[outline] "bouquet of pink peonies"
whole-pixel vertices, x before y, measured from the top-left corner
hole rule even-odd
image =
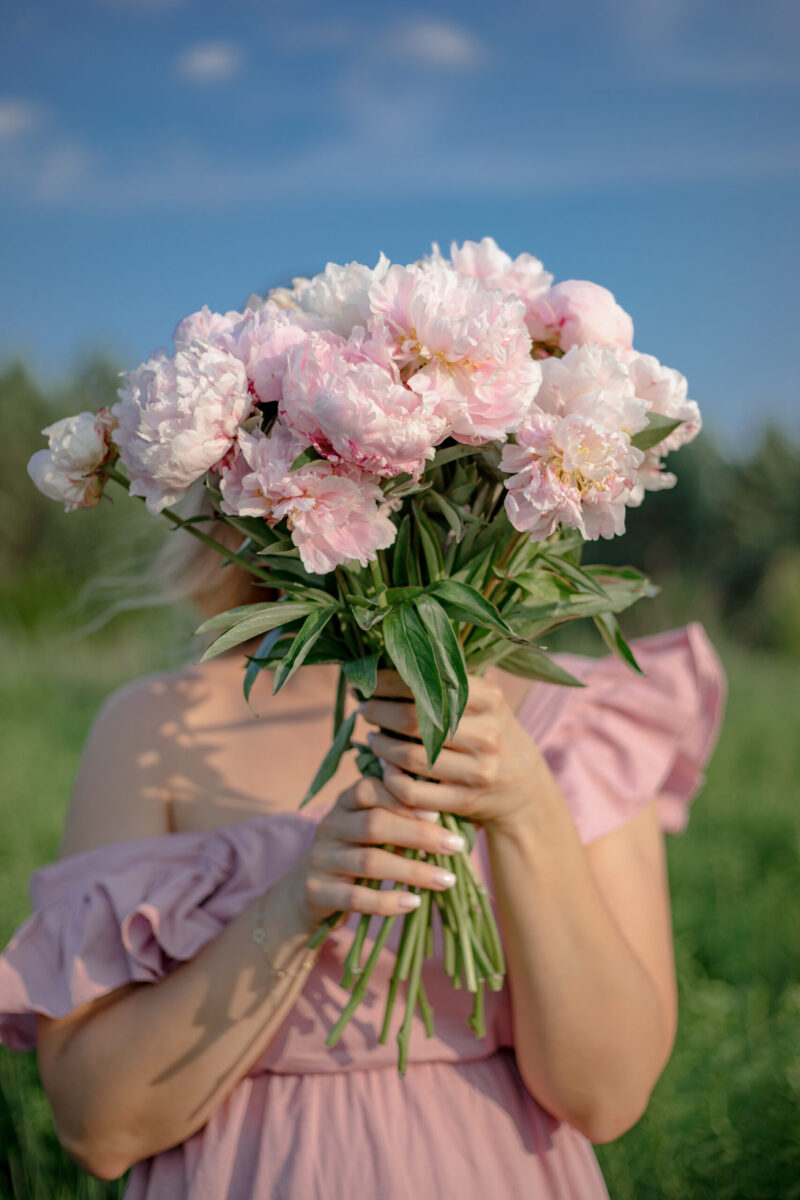
[[[329,264],[323,273],[249,302],[245,311],[216,314],[205,308],[179,322],[172,355],[163,350],[127,374],[113,409],[68,418],[48,427],[49,449],[34,454],[28,469],[38,488],[71,509],[96,505],[110,479],[238,565],[281,598],[220,613],[198,630],[216,634],[203,659],[262,637],[244,672],[245,698],[262,669],[273,669],[275,693],[303,663],[340,663],[332,745],[308,789],[304,804],[333,776],[344,752],[354,748],[361,773],[381,776],[381,766],[366,744],[353,743],[355,714],[345,717],[348,684],[362,700],[374,693],[379,665],[395,668],[414,696],[421,739],[431,764],[465,711],[469,672],[481,674],[490,663],[531,679],[578,686],[540,642],[553,627],[591,617],[611,649],[638,670],[615,616],[655,588],[635,569],[579,565],[583,541],[623,534],[626,507],[639,505],[646,491],[674,485],[663,458],[696,435],[702,422],[681,373],[632,348],[633,324],[608,290],[586,281],[553,282],[533,255],[510,258],[488,237],[401,267],[382,257],[375,267]],[[469,860],[476,829],[464,818],[442,813],[443,823],[466,838],[467,851],[441,858],[458,879],[447,893],[422,892],[422,903],[404,921],[380,1039],[385,1042],[399,982],[407,981],[405,1013],[398,1036],[400,1071],[405,1069],[411,1022],[418,1004],[429,1033],[434,1019],[419,977],[438,913],[448,975],[475,995],[470,1025],[482,1037],[484,988],[502,988],[505,966],[491,903]],[[370,915],[361,916],[342,980],[352,996],[327,1041],[334,1044],[364,995],[370,973],[397,917],[386,917],[364,965],[361,961]],[[201,478],[213,499],[214,515],[184,519],[172,507]],[[233,527],[243,538],[235,552],[213,538],[219,522]],[[337,912],[312,937],[316,946],[342,918]]]

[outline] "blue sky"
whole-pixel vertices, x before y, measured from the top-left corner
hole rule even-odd
[[[512,254],[530,250],[558,278],[589,278],[610,287],[635,320],[637,346],[685,372],[710,428],[730,444],[745,444],[768,416],[800,434],[797,378],[800,8],[793,0],[572,0],[391,6],[342,0],[336,5],[309,0],[30,0],[14,7],[6,0],[0,64],[0,362],[21,353],[45,382],[67,373],[81,356],[100,348],[131,367],[168,340],[176,321],[205,302],[217,309],[241,307],[247,295],[335,261],[410,260],[439,243],[491,235]]]

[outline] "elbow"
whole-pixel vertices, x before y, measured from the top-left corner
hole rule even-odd
[[[132,1164],[107,1145],[90,1145],[86,1143],[76,1143],[56,1130],[57,1138],[65,1152],[80,1169],[98,1179],[109,1182],[121,1179],[129,1169]]]
[[[634,1103],[631,1098],[606,1097],[564,1119],[594,1145],[607,1144],[620,1138],[632,1129],[644,1115],[649,1104],[650,1091],[646,1095]]]

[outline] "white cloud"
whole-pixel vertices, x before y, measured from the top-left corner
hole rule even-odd
[[[36,105],[24,99],[9,97],[0,97],[0,141],[8,141],[22,137],[38,130],[43,123],[44,115],[41,109]]]
[[[187,47],[181,52],[176,61],[175,68],[177,76],[184,81],[201,84],[211,84],[223,81],[232,77],[240,70],[243,58],[240,48],[235,43],[223,41],[210,41],[195,44]]]
[[[382,43],[383,51],[396,59],[403,59],[410,63],[430,67],[450,69],[469,69],[482,64],[487,57],[484,47],[471,31],[464,26],[449,21],[430,18],[417,18],[400,23],[389,32]]]
[[[95,159],[94,155],[87,145],[80,141],[64,139],[47,148],[38,160],[32,182],[35,193],[41,200],[51,203],[56,202],[68,196],[90,179]]]

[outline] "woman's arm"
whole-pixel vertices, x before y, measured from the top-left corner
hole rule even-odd
[[[420,903],[406,891],[376,890],[354,883],[355,878],[385,879],[440,890],[453,885],[434,865],[382,850],[383,843],[439,853],[453,849],[445,830],[396,811],[399,806],[377,780],[363,780],[342,793],[332,811],[318,823],[310,850],[266,893],[263,916],[271,962],[290,973],[276,980],[252,937],[256,900],[196,955],[156,983],[135,983],[102,997],[57,1020],[39,1018],[38,1045],[41,1079],[51,1104],[59,1141],[82,1168],[105,1179],[117,1178],[134,1163],[185,1141],[208,1121],[211,1114],[268,1047],[295,1002],[308,974],[301,966],[310,934],[329,913],[342,910],[388,915],[403,912],[405,902]]]
[[[583,848],[558,788],[544,781],[537,790],[537,804],[523,818],[486,829],[494,890],[508,958],[515,1046],[519,1068],[529,1090],[546,1109],[576,1127],[595,1143],[611,1141],[625,1133],[641,1116],[672,1050],[676,1019],[668,910],[659,831],[653,803],[623,828],[607,836],[599,858],[615,857],[620,868],[616,876],[592,870],[593,847]],[[634,907],[613,915],[613,896],[625,893]]]
[[[421,746],[375,733],[372,748],[388,762],[383,777],[390,791],[408,806],[461,813],[481,823],[486,831],[494,891],[508,959],[516,1056],[525,1084],[541,1105],[598,1143],[618,1137],[640,1117],[671,1050],[677,1020],[668,892],[661,835],[652,804],[628,825],[584,848],[564,798],[530,736],[520,727],[496,685],[473,678],[467,711],[455,736],[430,769]],[[375,698],[363,709],[366,719],[391,730],[415,736],[416,726],[413,705]],[[410,696],[396,675],[383,675],[380,690],[387,697]],[[410,771],[432,780],[413,780]]]

